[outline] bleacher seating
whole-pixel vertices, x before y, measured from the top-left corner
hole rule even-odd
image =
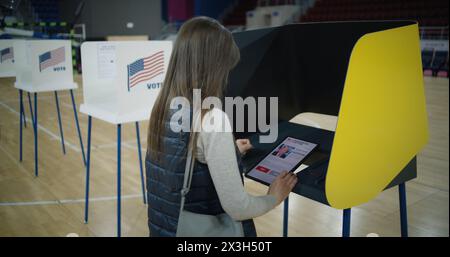
[[[253,10],[258,6],[270,6],[287,5],[291,5],[295,4],[295,0],[237,0],[236,5],[232,8],[231,12],[227,14],[224,18],[222,23],[227,27],[234,26],[242,26],[246,25],[246,16],[247,12]]]
[[[447,71],[448,69],[448,51],[436,51],[434,55],[434,58],[431,67],[432,72],[433,70],[433,76],[437,76],[438,72],[445,68],[446,62],[447,64]]]
[[[423,71],[425,76],[431,76],[448,77],[448,67],[449,55],[448,51],[436,51],[429,49],[426,49],[422,50],[422,63]]]
[[[243,1],[238,1],[236,5],[237,6],[234,6],[231,12],[224,18],[223,23],[226,26],[241,26],[245,25],[246,21],[246,12],[255,9],[258,3],[258,0],[247,0]]]
[[[431,69],[431,66],[433,58],[433,50],[429,50],[425,49],[422,52],[422,66],[424,70],[428,70]]]
[[[306,14],[300,17],[300,22],[340,21],[371,20],[417,20],[421,29],[421,38],[434,39],[448,39],[448,22],[449,4],[448,0],[316,0],[314,6],[307,11]],[[422,60],[424,75],[432,76],[448,77],[448,51],[436,51],[432,49],[424,49],[422,52]]]
[[[436,75],[439,77],[447,77],[448,79],[449,75],[449,59],[448,54],[446,60],[444,64],[438,71]]]
[[[308,12],[300,18],[300,22],[335,21],[360,20],[392,20],[407,19],[418,20],[420,26],[448,26],[448,15],[449,9],[448,0],[317,0],[314,6],[308,10]]]
[[[31,4],[33,8],[37,23],[38,22],[60,22],[60,17],[59,13],[58,0],[31,0]]]

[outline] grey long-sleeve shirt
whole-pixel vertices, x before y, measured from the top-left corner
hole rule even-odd
[[[234,220],[244,220],[260,216],[274,208],[276,203],[275,197],[271,195],[255,196],[251,195],[245,191],[239,172],[236,155],[234,138],[232,134],[232,129],[227,115],[220,109],[214,108],[205,115],[202,121],[202,130],[199,134],[197,142],[196,153],[197,160],[208,165],[209,171],[222,206],[226,213],[231,216]]]

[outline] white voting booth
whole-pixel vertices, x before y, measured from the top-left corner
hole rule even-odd
[[[15,63],[14,53],[17,52],[14,48],[14,42],[17,40],[8,39],[4,39],[6,40],[0,40],[0,78],[3,77],[14,77],[15,75],[14,65]]]
[[[14,42],[16,58],[15,60],[16,78],[15,87],[28,92],[41,92],[63,90],[76,89],[77,85],[73,79],[73,74],[71,48],[71,40],[18,40]]]
[[[65,155],[65,146],[57,91],[66,90],[70,90],[76,125],[78,132],[83,161],[85,162],[84,150],[79,126],[73,90],[77,88],[77,84],[74,82],[73,75],[71,47],[71,40],[13,40],[14,58],[14,67],[16,79],[15,86],[19,91],[20,111],[23,114],[23,102],[22,95],[23,91],[27,92],[30,110],[32,118],[34,133],[35,163],[35,175],[38,176],[38,116],[37,93],[44,92],[54,91],[58,119],[61,138],[62,150]],[[20,161],[22,161],[22,119],[20,119]],[[31,102],[30,93],[34,93],[34,108]]]
[[[84,42],[81,47],[82,59],[84,103],[80,107],[81,112],[99,119],[115,124],[148,120],[152,106],[160,90],[167,69],[173,44],[169,41],[109,41],[107,42]]]
[[[143,200],[146,204],[146,198],[139,130],[139,121],[148,120],[154,103],[162,86],[169,63],[172,47],[172,41],[109,41],[107,42],[86,42],[82,44],[81,48],[83,79],[83,88],[84,102],[80,107],[80,111],[88,115],[87,155],[86,168],[85,215],[85,224],[88,220],[90,168],[90,156],[92,117],[117,125],[117,235],[121,237],[121,124],[131,122],[135,123]]]

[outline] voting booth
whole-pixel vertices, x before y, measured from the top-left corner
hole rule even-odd
[[[15,43],[19,39],[0,39],[0,78],[7,77],[15,77],[16,74],[15,69],[15,65],[17,57],[23,55],[24,49],[18,49]],[[26,118],[25,113],[23,109],[23,105],[21,105],[21,118],[22,116],[24,126],[26,127]]]
[[[0,78],[3,77],[14,77],[15,75],[15,71],[14,67],[15,61],[15,55],[14,53],[18,51],[16,50],[15,52],[14,46],[14,42],[17,40],[8,39],[4,39],[6,40],[0,40]]]
[[[117,235],[121,236],[121,125],[125,123],[134,122],[136,127],[137,146],[139,161],[143,200],[146,204],[145,186],[142,163],[142,156],[140,142],[139,121],[148,120],[154,103],[163,85],[163,81],[168,67],[172,48],[172,41],[109,41],[107,42],[86,42],[82,44],[81,49],[83,77],[83,88],[84,102],[80,107],[80,111],[88,115],[88,123],[86,179],[85,223],[88,223],[90,164],[90,156],[92,117],[108,122],[117,126],[117,196]]]
[[[115,124],[148,120],[152,106],[160,90],[169,61],[172,45],[167,41],[126,41],[122,42],[114,41],[107,42],[89,42],[83,43],[81,48],[82,54],[83,86],[84,102],[80,107],[80,111],[88,115]]]
[[[85,163],[84,149],[81,136],[73,91],[77,86],[73,78],[71,40],[13,40],[14,58],[14,66],[16,79],[15,86],[19,91],[20,113],[23,114],[23,92],[27,93],[33,126],[34,133],[35,163],[35,176],[38,176],[38,114],[37,93],[44,92],[54,91],[61,141],[62,150],[65,155],[65,147],[58,96],[58,91],[65,90],[69,90],[71,97],[75,121],[78,133],[83,161]],[[20,117],[20,127],[19,140],[20,144],[19,151],[20,161],[22,161],[22,133],[23,119]],[[34,107],[29,93],[34,93]]]
[[[243,161],[247,169],[252,167],[281,140],[289,136],[318,144],[321,152],[329,156],[324,163],[304,169],[297,174],[300,182],[294,187],[293,192],[343,211],[343,236],[350,236],[350,218],[351,208],[372,200],[385,189],[398,186],[400,203],[401,235],[407,236],[407,220],[405,182],[417,177],[417,167],[416,156],[426,144],[428,139],[428,130],[420,50],[418,23],[409,21],[340,22],[295,24],[278,27],[235,33],[234,37],[241,51],[241,60],[230,75],[228,96],[278,97],[280,122],[278,140],[272,144],[258,144],[258,134],[244,132],[244,136],[250,136],[253,145],[266,153],[246,156]],[[302,113],[314,113],[337,118],[335,129],[324,129],[309,125],[296,124],[290,120]],[[287,235],[288,199],[285,204],[283,235]]]
[[[15,87],[28,92],[40,92],[76,89],[77,85],[73,79],[72,59],[71,50],[71,40],[17,40],[14,44],[17,49],[17,57],[15,61],[16,69],[16,78]]]

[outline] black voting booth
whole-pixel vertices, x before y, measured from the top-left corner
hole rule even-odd
[[[299,113],[310,112],[338,116],[350,57],[355,45],[360,38],[368,33],[414,24],[410,21],[380,22],[373,22],[350,22],[294,24],[277,27],[234,33],[234,38],[240,50],[241,60],[231,72],[226,96],[233,97],[278,97],[279,136],[277,141],[272,144],[258,144],[258,133],[249,132],[235,133],[236,138],[249,137],[255,147],[259,151],[251,152],[241,160],[245,170],[251,168],[269,151],[287,136],[291,136],[319,144],[321,152],[330,153],[332,148],[334,132],[287,122]],[[325,180],[328,161],[316,167],[307,169],[298,173],[299,181],[293,192],[329,206],[325,192]],[[404,196],[404,182],[413,179],[418,175],[415,156],[409,163],[386,188],[400,185],[400,197]],[[401,227],[403,236],[407,236],[406,209],[406,200],[400,203],[402,214]],[[343,236],[348,236],[350,232],[350,209],[344,209],[344,215]],[[285,201],[283,235],[287,236],[288,201]]]
[[[338,115],[349,61],[353,48],[358,40],[367,33],[386,30],[395,27],[410,25],[413,22],[405,21],[399,22],[353,22],[292,24],[279,27],[261,29],[235,33],[233,34],[236,43],[240,49],[241,60],[230,74],[227,96],[240,96],[244,98],[248,96],[259,97],[266,97],[275,96],[279,97],[279,119],[286,121],[298,114],[304,112],[311,112],[332,115]]]

